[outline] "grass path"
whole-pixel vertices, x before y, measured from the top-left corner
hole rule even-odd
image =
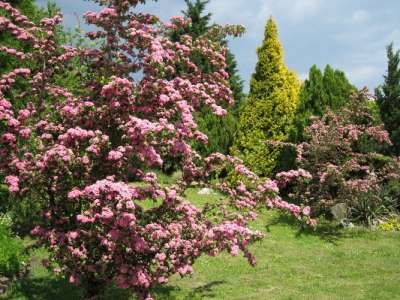
[[[400,299],[400,233],[372,232],[358,229],[339,231],[321,225],[316,233],[306,232],[301,233],[295,225],[290,224],[290,220],[275,213],[263,212],[254,227],[265,232],[267,236],[263,241],[251,246],[258,263],[255,269],[250,267],[244,258],[225,255],[215,258],[202,257],[194,265],[195,275],[182,279],[174,276],[169,284],[156,291],[155,298],[164,300],[203,299],[225,299],[230,300],[261,299]],[[78,290],[64,281],[53,277],[40,267],[39,258],[46,254],[40,250],[36,256],[36,264],[31,276],[26,281],[15,284],[6,299],[45,299],[68,300],[80,299]],[[123,292],[114,290],[105,299],[120,300],[134,299]],[[204,200],[193,190],[188,192],[188,196],[194,203],[200,203]],[[218,197],[216,194],[208,197]]]

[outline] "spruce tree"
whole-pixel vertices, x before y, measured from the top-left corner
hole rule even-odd
[[[186,33],[190,35],[195,39],[204,34],[210,27],[210,23],[212,15],[211,13],[203,14],[205,10],[207,5],[211,1],[207,0],[196,0],[194,3],[190,0],[185,0],[187,7],[185,11],[181,11],[186,18],[191,18],[192,22],[192,25],[189,32]]]
[[[236,59],[233,53],[228,49],[226,58],[226,62],[227,66],[226,71],[229,75],[229,81],[235,102],[233,107],[229,111],[237,120],[238,116],[239,110],[245,98],[245,95],[243,91],[244,87],[244,83],[239,73]]]
[[[299,101],[295,116],[294,125],[290,134],[290,140],[296,143],[304,141],[304,128],[310,125],[310,118],[313,116],[322,116],[328,109],[336,111],[345,105],[350,97],[351,93],[357,89],[348,81],[343,71],[333,69],[330,65],[326,66],[323,73],[315,64],[310,69],[308,78],[303,84],[301,89]]]
[[[324,110],[323,107],[327,100],[326,101],[327,96],[324,87],[324,77],[320,69],[315,65],[313,65],[310,70],[308,79],[303,83],[300,94],[299,101],[295,116],[294,125],[290,134],[290,140],[293,142],[299,142],[303,140],[303,134],[304,130],[309,124],[310,117],[313,115],[322,115]]]
[[[288,69],[284,62],[284,57],[283,48],[279,40],[277,28],[276,24],[271,16],[268,21],[265,28],[265,36],[262,45],[257,49],[258,59],[255,71],[251,79],[248,99],[243,107],[240,111],[238,132],[233,152],[243,158],[246,164],[253,170],[260,175],[269,175],[275,170],[280,152],[278,148],[266,145],[266,140],[285,141],[292,126],[295,110],[297,106],[300,85],[298,80],[296,74]]]
[[[199,144],[195,145],[196,149],[204,155],[208,155],[214,152],[219,152],[227,154],[233,143],[236,130],[236,115],[241,102],[244,97],[243,88],[243,82],[238,72],[237,66],[237,62],[234,55],[228,50],[226,56],[226,71],[229,75],[228,79],[232,90],[235,103],[233,107],[227,107],[228,115],[222,118],[217,116],[208,108],[203,110],[195,116],[200,130],[208,136],[208,145]],[[211,20],[212,14],[205,12],[209,0],[185,0],[187,7],[182,13],[187,18],[192,19],[192,24],[190,28],[183,32],[179,32],[175,33],[172,39],[179,39],[182,34],[188,34],[195,40],[208,31],[212,26]],[[194,59],[198,65],[202,65],[202,69],[207,71],[208,66],[203,64],[202,58]],[[228,42],[221,39],[220,44],[227,47]]]
[[[395,154],[400,156],[400,70],[399,66],[400,58],[400,52],[393,49],[393,44],[390,44],[387,48],[387,55],[388,63],[387,72],[384,78],[384,84],[376,89],[376,96],[381,115],[382,121],[384,122],[386,130],[389,132]]]
[[[325,67],[324,74],[324,86],[325,92],[327,97],[325,105],[330,108],[334,111],[336,111],[342,107],[346,104],[350,96],[351,92],[355,91],[355,87],[352,85],[350,83],[343,72],[339,70],[334,70],[329,64]]]

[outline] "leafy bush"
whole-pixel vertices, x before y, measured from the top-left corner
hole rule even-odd
[[[370,226],[374,224],[378,219],[391,214],[395,212],[395,204],[392,198],[386,197],[375,191],[368,191],[370,192],[359,193],[353,204],[351,204],[350,211],[350,219],[353,221]]]
[[[9,195],[7,186],[2,184],[0,184],[0,214],[3,213],[5,213],[7,210],[9,202],[8,199]]]
[[[224,115],[223,103],[232,102],[225,66],[225,48],[217,42],[225,35],[237,35],[244,30],[236,26],[214,26],[207,34],[196,40],[184,35],[177,43],[170,40],[173,31],[190,26],[190,20],[174,16],[169,24],[162,22],[155,16],[135,13],[135,7],[144,0],[97,1],[102,7],[102,11],[85,13],[85,20],[99,31],[87,33],[91,39],[100,41],[99,46],[88,49],[59,46],[54,39],[54,32],[62,20],[60,15],[44,19],[36,26],[5,2],[0,1],[0,7],[10,12],[11,19],[1,18],[0,29],[13,28],[12,34],[22,42],[32,44],[33,52],[23,53],[8,48],[2,49],[8,56],[19,55],[31,68],[19,68],[2,75],[0,82],[0,175],[4,176],[10,192],[16,200],[29,199],[39,204],[39,218],[32,232],[51,253],[49,268],[68,277],[71,282],[85,287],[87,297],[98,296],[107,285],[116,284],[120,287],[135,292],[140,299],[150,300],[153,287],[166,283],[173,274],[186,275],[192,273],[192,264],[203,254],[213,256],[225,251],[236,257],[241,252],[253,266],[256,260],[249,251],[249,244],[263,237],[260,232],[250,229],[247,224],[256,217],[255,211],[260,205],[283,209],[309,224],[315,224],[309,217],[309,210],[282,200],[275,182],[259,178],[234,157],[217,154],[204,158],[190,146],[194,141],[205,142],[207,137],[199,131],[192,114],[207,105],[218,116]],[[200,210],[183,198],[185,190],[194,183],[211,185],[210,176],[219,168],[230,168],[247,179],[248,185],[240,181],[234,187],[218,181],[212,187],[229,197],[216,204],[212,212]],[[145,170],[161,168],[168,159],[173,159],[182,171],[182,181],[177,184],[161,185],[156,175]],[[76,67],[76,59],[86,66],[86,72],[76,72],[76,86],[61,84],[69,69]],[[190,59],[194,56],[207,60],[212,71],[206,74]],[[13,88],[17,77],[27,88],[23,91]],[[25,99],[23,108],[14,106],[14,98]],[[129,181],[132,175],[139,183],[133,187]],[[156,204],[151,209],[144,206],[150,200]],[[138,81],[134,74],[142,76]]]
[[[400,181],[397,179],[393,180],[389,180],[383,187],[383,192],[382,192],[385,196],[386,197],[393,199],[393,200],[396,210],[400,211]]]
[[[375,120],[368,104],[367,91],[364,90],[354,95],[349,103],[336,113],[329,112],[320,118],[315,118],[313,122],[306,130],[308,141],[296,146],[298,159],[297,164],[312,174],[312,179],[308,181],[294,182],[288,182],[284,190],[287,198],[298,204],[310,205],[314,216],[322,215],[331,216],[331,207],[342,202],[350,208],[353,220],[369,224],[378,217],[387,214],[395,209],[395,198],[398,191],[395,183],[400,181],[400,165],[398,159],[386,156],[376,151],[391,143],[388,134],[381,125],[376,125]],[[366,143],[370,144],[370,152],[359,146]],[[390,190],[393,195],[385,195],[386,188]]]
[[[1,216],[0,219],[0,276],[5,276],[11,278],[18,275],[23,268],[27,264],[28,260],[28,256],[25,251],[24,245],[22,240],[18,238],[11,235],[10,228],[11,222],[5,216]]]
[[[378,228],[383,231],[400,231],[400,220],[399,216],[391,216],[388,218],[380,224],[379,224]]]

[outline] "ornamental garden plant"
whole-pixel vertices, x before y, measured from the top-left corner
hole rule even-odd
[[[296,145],[287,144],[282,146],[295,147],[297,151],[297,164],[303,171],[300,177],[295,171],[277,173],[277,178],[285,186],[282,190],[287,198],[294,203],[300,203],[311,206],[313,216],[332,216],[332,207],[338,204],[344,204],[348,218],[358,222],[370,225],[379,218],[398,212],[399,206],[398,184],[400,177],[399,159],[387,155],[392,143],[383,125],[374,115],[373,103],[369,99],[367,89],[353,94],[347,105],[335,112],[329,111],[321,117],[314,117],[312,124],[305,129],[305,133],[308,138],[306,142]],[[294,177],[292,180],[281,179],[282,175],[286,178]]]
[[[173,33],[191,25],[190,19],[175,17],[165,23],[156,16],[137,12],[137,8],[144,0],[102,0],[97,2],[101,7],[100,12],[87,12],[84,17],[88,24],[96,25],[97,30],[87,34],[98,46],[84,49],[58,44],[56,31],[63,18],[59,15],[43,18],[37,25],[6,2],[0,1],[0,9],[5,12],[0,18],[0,30],[6,31],[21,43],[26,44],[28,51],[3,45],[0,50],[3,54],[22,61],[18,67],[0,76],[0,173],[8,187],[13,203],[23,201],[32,206],[32,214],[39,216],[32,231],[38,242],[50,251],[50,259],[44,263],[52,270],[67,277],[71,283],[83,286],[87,299],[99,296],[105,287],[114,284],[124,289],[130,289],[141,299],[152,300],[151,289],[167,282],[172,274],[191,274],[194,261],[203,254],[213,256],[225,251],[234,256],[243,254],[253,266],[256,260],[247,248],[251,243],[262,238],[262,234],[249,228],[248,222],[257,217],[256,209],[260,206],[284,209],[308,224],[314,225],[315,221],[309,218],[310,208],[287,203],[280,198],[277,182],[260,178],[245,167],[240,159],[216,153],[204,158],[191,147],[194,141],[207,143],[207,136],[198,130],[192,114],[205,106],[222,118],[226,113],[225,105],[234,104],[226,70],[226,48],[219,42],[224,35],[238,35],[244,30],[237,26],[214,26],[194,41],[190,35],[182,35],[178,41],[171,41]],[[230,197],[218,205],[200,210],[183,198],[184,191],[193,184],[208,185]],[[161,167],[171,159],[182,171],[182,181],[168,186],[160,185],[156,174],[148,170]],[[209,180],[223,169],[234,170],[243,180],[233,184]],[[196,64],[194,58],[208,60],[209,70],[205,71]],[[131,185],[132,180],[141,184]],[[147,202],[154,203],[150,209]]]

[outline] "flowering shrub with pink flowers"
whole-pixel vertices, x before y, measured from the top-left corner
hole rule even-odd
[[[374,199],[376,207],[383,207],[383,198],[378,196],[389,182],[400,179],[399,159],[384,156],[385,145],[391,145],[388,133],[384,130],[383,125],[376,124],[368,104],[367,90],[362,90],[351,98],[347,106],[336,113],[328,112],[323,117],[314,119],[313,123],[305,130],[310,140],[297,146],[297,164],[306,171],[302,171],[303,176],[294,176],[293,171],[281,173],[277,175],[278,180],[287,186],[281,190],[292,203],[300,203],[311,206],[313,215],[330,214],[331,207],[339,203],[345,203],[351,211],[357,214],[357,208],[366,195],[373,194],[377,197],[368,197],[368,199]],[[363,151],[365,142],[369,145],[369,150],[374,149],[374,151]],[[358,220],[358,215],[353,217]],[[291,179],[293,174],[295,180]],[[282,180],[282,176],[287,179]]]
[[[140,299],[151,299],[151,288],[167,282],[170,276],[177,273],[183,276],[191,273],[194,261],[203,254],[214,256],[225,251],[236,257],[241,251],[253,266],[256,260],[248,250],[249,244],[261,238],[262,234],[249,228],[248,222],[257,217],[256,210],[259,205],[283,209],[313,226],[309,208],[287,203],[278,196],[277,182],[259,179],[236,158],[215,153],[204,159],[189,146],[195,140],[207,144],[207,137],[197,129],[192,113],[207,105],[218,116],[226,114],[223,104],[233,102],[227,79],[224,48],[212,37],[241,34],[242,28],[236,26],[214,26],[207,35],[194,41],[185,34],[177,43],[170,40],[173,31],[190,25],[190,20],[174,17],[167,24],[155,16],[136,12],[135,8],[145,0],[100,0],[102,11],[85,13],[86,22],[96,25],[97,31],[89,32],[88,37],[96,42],[98,47],[86,49],[58,45],[55,41],[55,28],[62,20],[61,15],[43,19],[37,26],[6,2],[0,1],[0,8],[6,11],[9,17],[0,17],[0,29],[11,33],[16,39],[29,45],[32,52],[25,53],[4,47],[0,48],[3,53],[23,59],[30,68],[19,68],[0,76],[0,173],[17,203],[22,199],[31,199],[39,206],[40,220],[31,233],[52,253],[47,267],[68,277],[70,282],[83,286],[89,298],[99,294],[105,286],[113,284],[136,293]],[[246,179],[233,186],[220,181],[211,186],[229,197],[228,201],[198,209],[183,198],[185,189],[194,183],[209,184],[213,173],[225,168],[233,170]],[[175,159],[183,173],[182,180],[175,185],[161,186],[155,174],[145,170],[162,166],[169,159]],[[60,80],[77,61],[86,68],[86,72],[78,72],[73,88],[59,84]],[[202,57],[208,61],[211,71],[205,73],[192,61],[192,57]],[[25,83],[23,90],[14,87],[17,81]],[[133,186],[129,182],[132,177],[141,184]],[[145,208],[148,201],[154,201],[154,208]]]

